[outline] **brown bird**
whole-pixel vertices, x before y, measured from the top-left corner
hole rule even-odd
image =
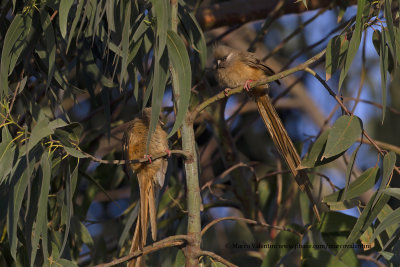
[[[294,177],[301,190],[307,194],[313,206],[313,210],[318,220],[320,220],[319,213],[311,192],[312,185],[305,171],[296,169],[300,164],[301,160],[276,111],[272,104],[267,91],[268,85],[258,86],[249,91],[249,82],[262,80],[274,74],[274,71],[257,59],[253,53],[240,51],[223,45],[219,45],[214,48],[214,57],[217,62],[216,71],[216,77],[221,87],[226,87],[225,92],[231,88],[242,86],[254,97],[260,114],[270,134],[276,148],[284,159],[287,165]]]
[[[151,155],[159,154],[165,152],[169,152],[168,147],[167,134],[162,128],[159,122],[149,144],[148,154],[146,154],[147,137],[151,115],[151,108],[144,108],[142,116],[133,120],[125,133],[124,140],[124,149],[126,159],[131,160],[146,157],[150,160],[148,162],[129,164],[128,168],[136,174],[138,181],[140,193],[140,210],[138,217],[130,251],[131,253],[139,249],[143,249],[146,243],[148,228],[148,220],[150,217],[150,222],[152,238],[155,242],[157,233],[156,216],[157,212],[156,208],[155,197],[156,189],[163,186],[168,163],[165,158],[161,158],[151,161]],[[129,267],[142,266],[142,256],[130,261],[127,265]]]

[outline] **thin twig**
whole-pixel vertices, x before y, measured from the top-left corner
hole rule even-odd
[[[234,267],[238,267],[238,266],[232,263],[220,256],[210,251],[201,250],[198,254],[200,256],[206,256],[210,257],[215,260],[227,266]]]
[[[290,232],[295,234],[301,237],[303,235],[302,234],[292,229],[284,227],[276,226],[268,224],[245,218],[230,216],[232,217],[224,217],[215,219],[204,227],[201,232],[201,236],[203,236],[207,230],[213,226],[214,225],[222,221],[229,220],[240,221],[244,222],[248,224],[256,225],[268,228],[276,229],[277,230]]]
[[[138,250],[131,253],[130,254],[107,263],[97,265],[94,267],[105,267],[114,266],[130,260],[139,256],[149,254],[164,248],[178,246],[182,245],[190,239],[187,235],[174,235],[176,236],[171,236],[159,241],[145,247],[141,250]]]
[[[147,162],[149,161],[148,157],[140,158],[141,159],[125,160],[105,160],[97,158],[94,156],[86,152],[81,151],[85,156],[94,161],[97,162],[104,164],[124,165],[128,164],[139,163]],[[191,159],[191,154],[185,151],[179,150],[170,150],[168,154],[168,152],[163,152],[155,155],[151,155],[151,160],[156,160],[156,159],[169,156],[169,154],[181,155],[187,159]]]
[[[253,167],[248,164],[241,162],[238,163],[232,166],[226,170],[224,172],[213,179],[209,181],[202,186],[201,190],[203,190],[207,187],[211,186],[216,180],[223,178],[236,169],[242,167],[246,167],[250,169],[254,174],[255,172],[255,171]]]

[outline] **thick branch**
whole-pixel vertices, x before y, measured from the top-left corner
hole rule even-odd
[[[234,0],[215,4],[209,7],[200,8],[196,16],[196,17],[204,31],[223,26],[231,26],[237,24],[242,24],[247,22],[266,18],[275,8],[279,0],[272,1],[246,0]],[[286,2],[278,14],[278,16],[294,13],[298,14],[307,11],[328,7],[333,2],[328,0],[315,0],[307,1],[308,5],[308,10],[301,1],[297,3],[293,0],[286,0]],[[355,0],[350,0],[348,5],[353,5],[358,2]],[[340,3],[342,1],[338,0],[336,4]]]

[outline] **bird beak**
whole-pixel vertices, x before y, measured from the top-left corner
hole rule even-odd
[[[221,60],[217,60],[217,67],[219,67],[221,62]]]

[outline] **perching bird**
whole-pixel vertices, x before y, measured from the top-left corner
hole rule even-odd
[[[157,211],[155,197],[156,189],[163,186],[168,163],[167,159],[163,158],[156,159],[152,161],[150,156],[165,152],[169,152],[168,147],[167,134],[162,128],[159,122],[151,138],[149,145],[148,154],[146,151],[147,139],[151,114],[151,108],[145,108],[141,116],[133,120],[125,133],[124,142],[124,150],[127,160],[139,159],[148,156],[149,162],[129,164],[128,166],[137,176],[140,192],[140,210],[138,217],[130,251],[131,253],[139,249],[143,249],[146,243],[148,228],[148,220],[150,217],[150,222],[152,238],[155,242],[157,233],[156,217]],[[142,262],[142,256],[132,260],[128,263],[127,267],[141,266]]]
[[[216,70],[216,77],[221,87],[227,88],[224,91],[237,87],[242,86],[254,97],[260,114],[270,134],[276,148],[284,159],[288,167],[293,175],[301,190],[307,194],[313,206],[313,210],[318,220],[320,220],[319,213],[311,192],[312,185],[305,171],[296,169],[301,163],[300,157],[297,152],[280,119],[269,98],[267,90],[269,86],[267,85],[258,86],[249,91],[249,82],[262,80],[274,74],[274,71],[257,59],[253,53],[240,51],[223,45],[219,45],[214,48],[214,57],[217,63]]]

